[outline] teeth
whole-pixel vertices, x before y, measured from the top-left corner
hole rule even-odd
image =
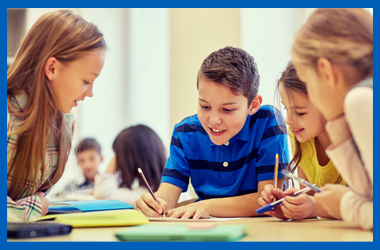
[[[217,132],[217,133],[221,131],[222,130],[215,130],[211,128],[213,132]]]

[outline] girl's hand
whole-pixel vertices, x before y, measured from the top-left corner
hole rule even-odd
[[[340,202],[344,194],[351,190],[347,187],[339,184],[326,184],[325,186],[321,188],[321,192],[319,193],[315,193],[314,197],[316,202],[320,203],[324,209],[328,212],[328,214],[337,219],[342,219],[342,217],[340,211]]]
[[[314,200],[308,195],[304,193],[301,194],[295,197],[291,196],[294,192],[298,191],[297,189],[289,188],[283,193],[286,197],[285,199],[280,206],[281,209],[284,216],[289,219],[296,220],[301,220],[308,217],[313,211],[314,209]]]
[[[174,218],[189,219],[191,216],[194,220],[202,218],[205,219],[209,218],[209,214],[208,209],[206,205],[205,206],[206,202],[199,201],[199,202],[194,203],[169,210],[166,214],[167,218],[168,217]]]
[[[274,189],[272,185],[265,185],[264,187],[264,191],[261,192],[261,196],[258,200],[258,203],[262,206],[272,203],[274,198],[276,197],[276,201],[277,200],[284,198],[284,192],[278,188]],[[278,205],[274,210],[267,212],[263,213],[281,219],[287,219],[283,214],[281,209]]]
[[[146,215],[152,217],[162,217],[166,210],[168,206],[168,203],[164,200],[158,197],[157,198],[159,202],[159,204],[155,201],[150,193],[145,193],[140,196],[140,198],[136,200],[136,210],[140,211]]]
[[[47,198],[45,197],[45,193],[40,191],[38,191],[38,192],[34,194],[36,195],[40,198],[42,207],[41,216],[43,216],[47,214],[48,210],[49,202]]]

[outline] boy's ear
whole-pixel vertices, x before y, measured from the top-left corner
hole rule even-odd
[[[329,84],[331,86],[335,86],[337,83],[337,74],[335,65],[329,60],[327,58],[321,57],[323,58],[319,58],[317,62],[317,71],[322,80]]]
[[[258,111],[262,103],[263,99],[261,95],[259,94],[257,94],[254,99],[253,99],[249,109],[249,113],[247,114],[252,115]]]
[[[44,69],[45,74],[47,78],[51,81],[53,80],[56,75],[56,68],[58,63],[59,63],[57,59],[55,57],[52,57],[48,58],[45,64]]]
[[[101,162],[103,162],[103,156],[101,156],[100,161]]]

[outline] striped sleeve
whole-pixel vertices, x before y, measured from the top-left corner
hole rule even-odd
[[[258,159],[256,165],[257,177],[257,181],[263,181],[273,179],[274,177],[275,155],[279,153],[279,159],[278,178],[284,177],[280,170],[285,169],[289,162],[289,152],[287,139],[286,132],[281,129],[274,115],[268,119],[265,131],[262,138],[261,144],[258,151]]]
[[[37,195],[32,195],[34,196],[30,196],[14,201],[8,196],[7,197],[7,221],[10,222],[25,222],[34,221],[41,217],[42,207],[42,205],[40,199]]]
[[[180,138],[178,137],[178,133],[175,128],[173,132],[170,148],[170,155],[166,163],[165,168],[163,172],[161,182],[166,182],[177,186],[183,190],[186,193],[189,182],[190,172],[190,167],[185,155],[185,154]]]

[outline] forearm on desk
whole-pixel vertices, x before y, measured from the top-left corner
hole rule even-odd
[[[167,183],[163,182],[155,194],[158,197],[164,200],[168,203],[168,207],[167,210],[174,208],[175,208],[178,202],[179,197],[182,191],[182,189],[172,184]]]
[[[218,198],[200,201],[198,203],[203,203],[206,208],[209,212],[210,216],[221,217],[244,217],[257,216],[256,210],[262,206],[258,203],[258,199],[261,197],[261,193],[264,189],[264,186],[268,184],[273,184],[273,180],[266,180],[258,183],[258,192],[244,195],[225,198]],[[278,179],[278,187],[282,187],[283,179]]]

